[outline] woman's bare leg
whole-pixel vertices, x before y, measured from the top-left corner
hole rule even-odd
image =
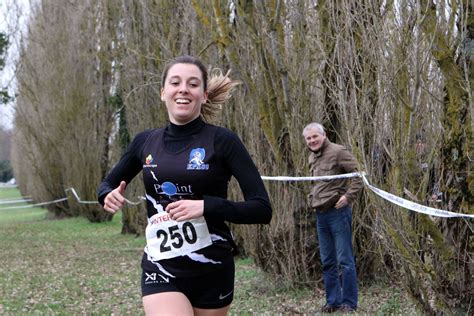
[[[145,315],[149,316],[168,315],[193,315],[194,313],[192,305],[184,294],[179,292],[164,292],[145,296],[142,298],[145,314]]]

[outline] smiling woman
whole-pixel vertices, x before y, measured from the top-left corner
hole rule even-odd
[[[169,68],[161,93],[161,99],[166,105],[170,121],[177,125],[183,125],[199,117],[201,112],[201,105],[207,101],[207,94],[203,82],[202,73],[198,66],[192,64],[178,63]]]
[[[161,99],[166,105],[170,122],[167,127],[145,131],[137,135],[119,162],[111,171],[98,188],[99,201],[107,212],[114,213],[121,209],[125,203],[124,192],[127,184],[142,170],[146,192],[148,224],[146,230],[147,242],[142,260],[142,288],[143,304],[146,314],[225,315],[229,310],[234,294],[234,256],[236,246],[229,228],[225,222],[245,224],[270,223],[272,210],[267,193],[259,173],[249,154],[237,135],[229,130],[206,122],[230,96],[232,89],[239,83],[218,72],[213,73],[209,79],[206,67],[198,59],[188,56],[181,56],[170,62],[164,69],[162,79]],[[227,200],[228,183],[232,176],[236,178],[242,190],[244,201],[236,202]]]

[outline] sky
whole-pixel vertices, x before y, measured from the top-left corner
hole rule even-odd
[[[6,64],[4,68],[0,73],[0,88],[8,88],[10,95],[13,95],[15,90],[16,84],[14,76],[15,66],[14,68],[15,61],[18,55],[18,44],[22,30],[24,30],[29,12],[30,2],[29,0],[0,0],[0,32],[6,33],[9,37],[10,45],[6,55]],[[0,104],[0,127],[7,129],[13,128],[14,106],[14,102],[7,104]]]

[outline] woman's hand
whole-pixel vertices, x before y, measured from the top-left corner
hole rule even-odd
[[[165,210],[173,220],[179,221],[183,221],[199,217],[203,215],[204,207],[204,200],[180,200],[175,202],[168,204]]]
[[[120,185],[115,189],[114,190],[107,194],[104,200],[104,210],[110,213],[114,214],[122,208],[125,203],[125,199],[124,194],[126,186],[126,182],[125,181],[121,181]]]

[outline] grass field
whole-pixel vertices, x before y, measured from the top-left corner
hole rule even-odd
[[[10,210],[1,209],[10,205],[0,204],[0,315],[38,315],[42,314],[55,315],[142,315],[140,288],[140,262],[144,244],[144,238],[121,234],[121,214],[116,215],[112,222],[96,224],[89,223],[85,218],[75,218],[56,220],[47,219],[47,212],[40,208],[25,208]],[[231,308],[231,314],[245,315],[304,314],[315,315],[324,302],[324,292],[320,289],[293,289],[271,279],[259,270],[250,259],[236,259],[236,289],[234,301]],[[360,306],[357,314],[387,315],[391,314],[406,315],[418,314],[398,286],[377,285],[360,288]],[[15,188],[0,188],[0,201],[19,197],[19,192]]]

